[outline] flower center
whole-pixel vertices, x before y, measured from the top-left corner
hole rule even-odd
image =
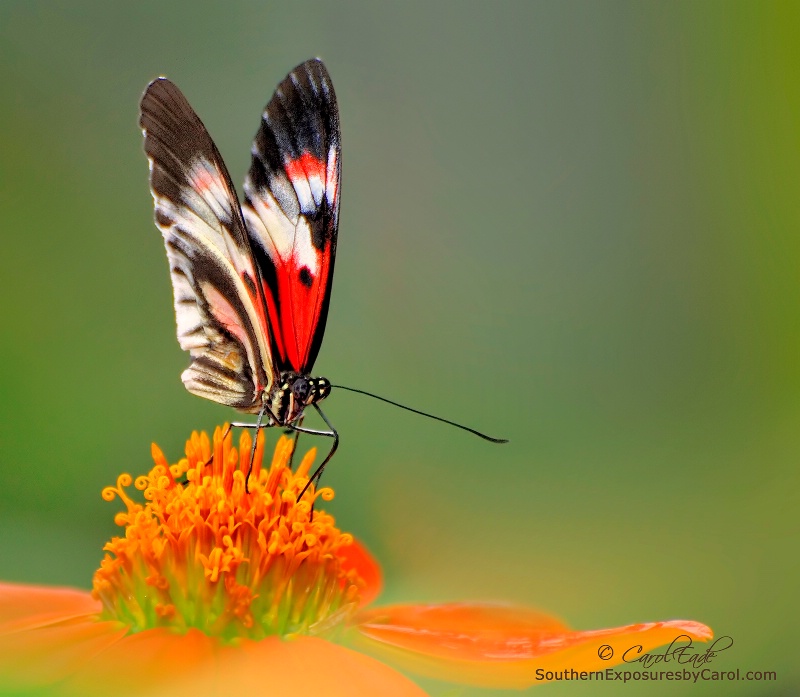
[[[317,499],[331,501],[333,489],[310,486],[300,502],[296,499],[307,483],[316,449],[308,451],[295,473],[289,467],[295,442],[284,435],[277,444],[270,468],[262,468],[264,437],[260,431],[247,492],[244,487],[253,442],[247,430],[241,435],[238,449],[233,447],[230,432],[217,427],[211,444],[207,434],[194,432],[186,447],[186,457],[171,467],[157,445],[151,446],[155,467],[135,480],[135,488],[143,492],[145,503],[135,502],[126,491],[133,481],[129,474],[121,474],[115,487],[107,487],[102,494],[106,501],[118,497],[128,509],[117,514],[114,521],[126,530],[124,536],[115,537],[103,547],[107,553],[94,577],[93,595],[103,603],[103,619],[117,619],[129,625],[133,631],[166,626],[181,632],[193,627],[227,640],[239,637],[260,638],[270,635],[317,634],[331,630],[356,609],[364,582],[347,564],[345,548],[353,544],[353,537],[336,529],[333,517],[311,505]]]

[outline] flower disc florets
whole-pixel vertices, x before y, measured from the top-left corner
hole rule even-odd
[[[216,429],[212,446],[206,434],[194,432],[186,447],[186,457],[171,467],[157,445],[151,446],[155,467],[135,480],[135,487],[144,493],[145,504],[134,501],[125,490],[134,482],[129,474],[121,474],[115,487],[103,489],[103,498],[110,501],[119,496],[127,510],[116,515],[115,522],[126,530],[124,537],[114,537],[104,548],[107,553],[94,577],[94,596],[104,603],[103,619],[117,619],[129,625],[133,631],[166,626],[182,632],[192,627],[225,639],[244,637],[258,639],[269,635],[318,634],[337,626],[356,609],[363,580],[345,564],[341,553],[354,539],[335,528],[333,517],[311,505],[316,499],[332,500],[333,490],[310,486],[299,503],[296,499],[306,485],[315,450],[306,454],[295,473],[289,468],[294,442],[285,436],[278,441],[270,468],[262,469],[263,431],[259,434],[247,491],[245,484],[252,442],[249,432],[242,432],[238,449],[232,446],[229,430]]]

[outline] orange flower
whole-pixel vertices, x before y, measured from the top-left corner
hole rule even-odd
[[[146,501],[138,504],[126,491],[133,479],[125,474],[102,494],[108,501],[118,497],[127,508],[115,518],[126,534],[110,541],[91,591],[0,584],[0,691],[41,689],[61,695],[228,695],[425,696],[417,686],[382,660],[419,674],[467,684],[519,688],[558,677],[557,671],[602,671],[621,662],[624,650],[636,656],[681,637],[704,641],[712,637],[710,629],[696,622],[672,621],[585,632],[571,631],[554,619],[525,608],[484,604],[461,604],[364,608],[381,590],[380,568],[363,546],[338,528],[318,503],[333,499],[332,489],[311,487],[299,502],[315,453],[309,452],[294,473],[289,468],[293,442],[281,437],[269,468],[262,468],[263,434],[259,435],[249,487],[245,488],[245,471],[250,460],[251,436],[243,432],[238,449],[218,428],[211,443],[206,434],[194,433],[187,443],[186,458],[171,467],[159,449],[153,445],[154,468],[134,482]]]

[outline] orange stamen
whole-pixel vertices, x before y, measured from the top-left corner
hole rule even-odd
[[[183,632],[193,627],[223,638],[247,637],[256,639],[270,635],[317,634],[349,617],[358,605],[364,582],[349,564],[348,550],[354,538],[335,527],[333,517],[319,509],[312,511],[313,501],[333,499],[333,490],[311,486],[299,503],[297,497],[307,483],[316,450],[308,452],[294,474],[288,467],[294,445],[290,438],[280,437],[269,468],[262,469],[264,431],[259,433],[248,491],[244,488],[252,441],[248,431],[241,434],[238,448],[233,447],[230,433],[217,427],[212,443],[206,434],[194,432],[186,445],[186,457],[171,467],[159,447],[152,445],[154,468],[134,481],[146,501],[141,504],[126,494],[133,480],[127,473],[103,491],[104,500],[120,499],[127,509],[114,518],[126,535],[113,538],[105,547],[106,554],[94,578],[93,595],[104,603],[103,619],[118,619],[131,626],[132,631],[165,626]]]

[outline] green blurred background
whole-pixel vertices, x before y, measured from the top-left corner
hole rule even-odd
[[[233,412],[187,394],[178,378],[188,359],[177,346],[167,265],[152,209],[137,117],[138,99],[148,81],[163,73],[178,83],[212,133],[237,183],[241,182],[261,109],[284,74],[309,56],[324,57],[338,92],[345,146],[339,254],[327,335],[315,372],[510,438],[509,446],[492,446],[452,429],[347,393],[333,394],[325,410],[342,434],[342,447],[324,479],[338,490],[331,507],[342,525],[366,541],[386,568],[385,602],[495,598],[538,606],[583,629],[670,618],[699,619],[736,642],[714,665],[715,669],[778,670],[778,683],[597,685],[558,684],[535,688],[536,694],[671,694],[789,695],[800,689],[794,641],[798,616],[798,461],[800,457],[800,7],[797,3],[403,2],[65,3],[3,0],[0,6],[0,278],[3,312],[0,370],[0,579],[88,587],[118,506],[102,502],[98,492],[121,472],[146,469],[153,440],[175,461],[189,432],[234,418]],[[436,695],[489,695],[489,691],[424,683]]]

